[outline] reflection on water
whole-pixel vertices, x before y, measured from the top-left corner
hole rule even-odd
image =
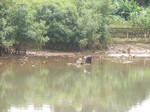
[[[12,107],[7,111],[10,112],[54,112],[54,111],[53,107],[52,107],[48,105],[39,106],[37,107],[33,105],[29,105],[25,107],[24,106],[22,107]]]
[[[130,112],[150,112],[150,94],[149,97],[143,101],[139,104],[137,104],[137,105],[132,107],[129,111]]]
[[[139,112],[142,108],[142,112],[146,112],[150,111],[147,107],[150,103],[149,104],[150,86],[150,68],[149,70],[150,62],[148,61],[140,60],[133,64],[118,64],[96,58],[93,59],[92,65],[87,65],[77,66],[73,64],[68,65],[67,63],[71,63],[76,62],[76,58],[68,57],[10,57],[6,58],[1,56],[0,61],[1,65],[0,66],[0,112]]]

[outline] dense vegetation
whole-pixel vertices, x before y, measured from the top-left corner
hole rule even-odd
[[[58,0],[2,0],[0,3],[0,55],[7,53],[17,53],[15,54],[25,53],[27,48],[42,48],[42,46],[49,49],[64,50],[71,50],[94,49],[98,49],[105,45],[108,40],[110,36],[108,31],[109,27],[139,27],[150,28],[150,10],[148,6],[149,1],[147,0],[139,1],[141,0],[79,0],[62,0],[64,1]]]

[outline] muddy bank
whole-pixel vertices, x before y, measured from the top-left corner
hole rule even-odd
[[[49,56],[47,57],[54,56],[75,56],[75,53],[67,52],[63,52],[49,51],[27,51],[26,54],[28,56]]]
[[[74,59],[82,58],[87,55],[91,55],[92,56],[94,60],[109,60],[113,62],[122,63],[132,63],[136,62],[138,58],[150,59],[150,46],[149,44],[135,43],[129,44],[125,43],[127,44],[110,44],[108,45],[108,49],[106,50],[87,51],[79,52],[67,52],[51,51],[39,51],[41,50],[35,51],[36,50],[31,51],[31,50],[26,52],[26,56],[33,56],[56,57],[54,56],[61,57],[69,57]],[[128,48],[130,48],[130,53],[129,55]]]
[[[110,44],[109,46],[109,50],[106,52],[108,52],[108,56],[111,57],[123,57],[121,56],[127,57],[131,57],[129,56],[134,57],[138,57],[141,58],[139,57],[143,58],[150,57],[150,46],[149,44],[135,43],[133,44]],[[129,55],[128,50],[130,47],[130,55]]]
[[[150,57],[150,45],[148,44],[135,43],[133,44],[110,44],[108,45],[108,49],[106,50],[87,51],[79,52],[67,52],[51,51],[27,51],[26,53],[27,55],[40,56],[75,56],[77,53],[84,54],[97,55],[102,55],[106,57],[119,57],[123,56],[125,57],[129,57],[128,48],[130,48],[130,56],[141,57]]]
[[[133,43],[131,44],[111,44],[109,45],[109,49],[107,51],[107,55],[104,56],[106,57],[105,60],[107,58],[109,60],[116,63],[120,63],[124,64],[135,63],[140,59],[142,58],[143,59],[147,61],[150,60],[150,45],[148,44],[137,43]]]

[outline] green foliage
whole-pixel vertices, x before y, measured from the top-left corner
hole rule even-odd
[[[16,27],[15,34],[16,44],[20,45],[21,46],[28,46],[32,44],[35,45],[41,46],[48,40],[47,37],[44,37],[45,33],[46,35],[46,30],[47,28],[45,26],[45,22],[43,21],[36,22],[33,16],[34,15],[29,14],[26,5],[17,5],[15,9],[12,14],[12,22]]]
[[[28,32],[27,30],[28,40],[26,42],[29,42],[27,44],[29,45],[27,46],[35,47],[39,47],[44,46],[47,41],[49,40],[47,36],[43,36],[46,34],[47,34],[47,27],[45,27],[45,21],[42,21],[38,22],[33,22],[32,26],[30,26]]]
[[[44,45],[48,40],[49,39],[45,36],[47,28],[46,29],[45,22],[43,21],[38,21],[40,22],[35,21],[35,19],[32,13],[29,13],[29,8],[24,4],[17,4],[19,5],[13,4],[9,4],[13,2],[10,0],[4,0],[0,5],[0,54],[2,54],[2,49],[6,49],[5,48],[17,46],[18,47],[16,48],[21,50],[21,47],[37,46],[40,47]],[[3,52],[5,52],[4,50]]]
[[[138,5],[139,1],[137,0],[62,0],[19,0],[4,0],[0,2],[0,47],[9,47],[14,46],[23,47],[21,46],[30,47],[40,47],[44,46],[47,41],[56,45],[65,45],[69,44],[76,45],[81,48],[87,47],[90,48],[100,48],[101,45],[107,43],[107,40],[109,40],[109,34],[108,27],[139,27],[150,28],[150,17],[149,8],[142,8]],[[141,3],[146,3],[149,1],[143,0],[145,1]]]
[[[131,24],[128,24],[130,23],[123,18],[119,16],[110,15],[112,16],[110,16],[111,18],[109,22],[110,22],[110,26],[108,27],[114,28],[112,27],[117,28],[124,28],[131,27]]]
[[[114,6],[115,4],[113,12],[114,15],[118,15],[122,17],[127,20],[129,17],[131,13],[139,13],[141,10],[137,3],[138,2],[133,1],[135,0],[128,1],[130,0],[116,0]]]
[[[111,7],[109,7],[110,5],[110,0],[104,0],[106,1],[102,1],[100,4],[102,5],[99,7],[98,13],[99,12],[101,16],[100,19],[102,21],[99,21],[99,26],[100,24],[98,31],[99,29],[99,31],[101,34],[100,42],[101,40],[102,42],[106,40],[106,38],[110,37],[109,36],[108,29],[109,18],[108,18],[110,14]]]
[[[9,16],[11,8],[12,2],[8,0],[4,0],[0,2],[0,48],[4,48],[7,47],[5,48],[12,46],[14,43],[14,38],[11,37],[15,34],[14,33],[15,27],[10,24],[9,21],[10,23],[9,18]],[[1,51],[0,53],[1,55]]]
[[[1,0],[0,3],[0,18],[8,16],[5,14],[7,14],[11,6],[13,6],[13,2],[10,0]]]
[[[139,4],[143,5],[149,1],[143,0],[144,1],[134,0],[115,0],[113,5],[113,9],[112,14],[114,14],[110,16],[110,23],[111,23],[109,27],[121,27],[128,28],[126,27],[139,28],[149,28],[150,24],[149,26],[150,17],[149,15],[150,15],[149,7],[145,8],[140,6]]]
[[[85,43],[85,39],[87,45],[91,45],[95,43],[95,42],[94,38],[99,36],[99,39],[96,41],[99,43],[103,42],[108,35],[107,28],[108,22],[108,18],[110,10],[109,4],[110,2],[109,0],[105,1],[100,1],[102,2],[95,0],[94,4],[92,1],[84,1],[86,0],[80,1],[76,1],[72,0],[72,2],[68,2],[67,4],[62,5],[62,4],[59,0],[56,2],[52,1],[46,4],[40,5],[37,8],[37,12],[35,16],[36,16],[37,21],[43,20],[46,21],[46,26],[48,27],[47,34],[51,42],[58,43],[79,43],[80,48],[81,46],[86,46]]]
[[[135,1],[141,5],[142,6],[148,6],[150,2],[149,0],[133,0]]]
[[[12,37],[13,33],[15,28],[12,26],[8,26],[7,24],[7,20],[3,18],[1,19],[0,20],[0,46],[3,47],[9,47],[13,45],[14,43],[14,39]]]
[[[149,6],[146,10],[145,19],[143,22],[145,21],[145,24],[147,28],[150,28],[150,8]]]
[[[92,48],[100,48],[98,47],[102,45],[101,44],[105,43],[107,39],[109,36],[108,30],[109,18],[111,8],[110,1],[111,0],[105,0],[100,1],[98,0],[90,1],[86,1],[82,0],[81,2],[77,1],[74,1],[74,2],[76,5],[79,15],[79,26],[82,36],[81,42],[78,42],[82,45],[81,43],[85,43],[83,45],[87,42],[87,46],[90,46]]]
[[[80,49],[85,48],[88,43],[88,41],[85,37],[84,39],[82,39],[79,41]]]
[[[50,41],[55,42],[65,42],[63,43],[70,42],[75,42],[77,39],[76,33],[78,29],[77,28],[77,15],[73,12],[76,12],[71,8],[60,9],[60,8],[59,4],[49,3],[51,4],[46,4],[42,5],[37,8],[37,12],[36,17],[37,21],[43,20],[46,21],[46,26],[48,27],[47,34],[48,38],[49,36]]]
[[[131,14],[129,21],[133,28],[134,27],[138,27],[142,28],[140,27],[145,28],[150,28],[150,10],[148,7],[145,11],[145,8],[142,12],[141,10],[141,13],[137,14],[133,14],[135,13]]]

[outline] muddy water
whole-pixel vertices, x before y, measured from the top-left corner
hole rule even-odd
[[[66,64],[69,63],[74,63],[78,57],[64,57],[2,57],[0,59],[0,112],[150,112],[150,107],[149,109],[150,101],[150,63],[149,59],[143,60],[145,59],[138,60],[136,63],[126,64],[117,63],[96,58],[93,59],[92,65],[87,65],[77,66],[74,64]]]

